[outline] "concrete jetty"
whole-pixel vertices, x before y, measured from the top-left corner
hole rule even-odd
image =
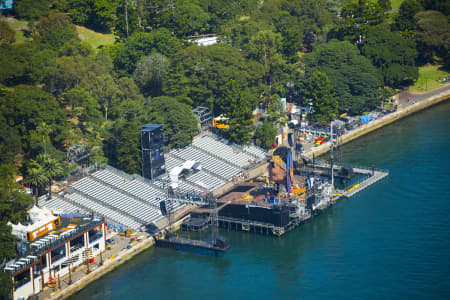
[[[371,170],[358,168],[354,168],[354,172],[362,174],[366,174],[370,176],[361,182],[353,186],[346,190],[341,190],[337,192],[343,195],[341,196],[347,197],[351,197],[361,191],[378,182],[389,175],[389,172],[385,171],[375,170]]]

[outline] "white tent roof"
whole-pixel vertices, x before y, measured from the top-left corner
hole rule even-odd
[[[28,212],[29,216],[33,223],[29,225],[23,225],[19,223],[15,225],[9,222],[8,225],[12,225],[12,233],[22,239],[26,239],[26,233],[34,230],[56,219],[57,218],[48,209],[44,208],[40,208],[34,205]]]
[[[194,166],[195,162],[196,161],[188,160],[186,161],[185,161],[182,167],[184,169],[190,169]]]

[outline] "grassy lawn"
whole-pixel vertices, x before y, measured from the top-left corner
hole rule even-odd
[[[29,30],[28,27],[28,22],[23,20],[19,20],[10,17],[6,19],[6,20],[11,28],[15,30],[16,31],[15,40],[16,38],[16,43],[22,43],[26,41],[28,41],[32,39],[31,37],[26,37],[25,35],[25,31]]]
[[[95,50],[101,45],[106,45],[113,44],[115,39],[114,35],[112,34],[104,34],[96,32],[81,26],[76,26],[78,34],[80,40],[85,41],[91,45]]]
[[[412,92],[419,93],[425,92],[441,87],[445,83],[439,82],[439,78],[441,78],[446,77],[450,76],[450,73],[445,71],[441,69],[441,65],[436,65],[428,64],[419,68],[419,77],[415,84],[408,89]]]
[[[404,0],[391,0],[391,5],[392,9],[397,9],[399,8],[401,4]]]
[[[85,41],[91,45],[95,50],[101,45],[106,45],[113,44],[115,39],[114,34],[104,34],[96,32],[81,26],[76,26],[76,27],[80,40]],[[32,38],[25,36],[25,32],[29,30],[28,27],[28,22],[23,20],[18,20],[14,18],[10,17],[6,19],[6,20],[12,29],[16,30],[16,43],[21,43],[32,40]]]

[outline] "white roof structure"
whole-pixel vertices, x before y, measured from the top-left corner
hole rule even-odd
[[[12,226],[12,234],[22,239],[22,240],[26,240],[27,233],[35,230],[53,221],[58,218],[52,214],[52,212],[45,208],[40,208],[34,205],[28,212],[28,214],[33,224],[26,225],[22,225],[20,222],[16,225],[9,222],[7,224]]]
[[[171,183],[171,187],[173,188],[177,188],[178,186],[178,180],[180,175],[183,171],[184,170],[189,170],[191,169],[200,170],[202,169],[200,163],[197,162],[192,160],[186,160],[183,164],[182,166],[176,166],[171,169],[169,173],[169,175]]]
[[[218,40],[217,36],[205,36],[203,37],[195,38],[191,41],[197,44],[199,46],[208,46],[216,44],[218,41]]]

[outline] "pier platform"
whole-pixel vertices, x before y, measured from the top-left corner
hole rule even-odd
[[[228,240],[224,238],[218,237],[214,242],[210,242],[201,240],[192,240],[187,238],[171,236],[167,236],[169,237],[161,238],[156,240],[156,246],[158,247],[175,249],[181,251],[185,251],[209,255],[220,256],[230,248]]]
[[[366,174],[369,176],[357,184],[356,184],[349,188],[344,190],[337,190],[337,193],[340,194],[345,197],[351,197],[361,191],[378,182],[383,179],[389,175],[389,171],[369,169],[359,168],[353,168],[353,169],[355,173]]]
[[[250,220],[246,219],[240,219],[228,217],[219,216],[218,220],[219,224],[219,227],[225,229],[229,231],[240,231],[251,232],[260,234],[265,235],[273,235],[280,236],[284,234],[288,229],[284,227],[280,226],[275,226],[274,224],[257,221]],[[294,227],[300,225],[296,223]]]

